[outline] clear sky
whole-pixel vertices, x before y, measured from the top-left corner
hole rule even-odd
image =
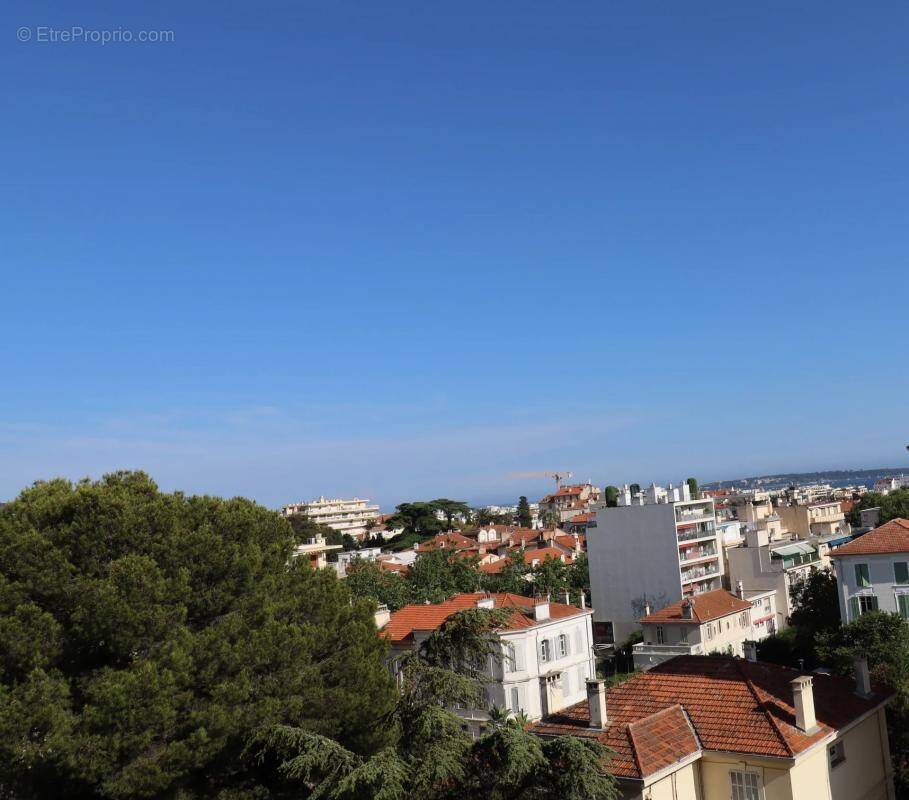
[[[116,468],[145,468],[166,488],[248,495],[272,506],[320,494],[370,496],[384,504],[443,495],[476,502],[539,495],[551,482],[525,474],[566,468],[597,483],[726,478],[779,470],[900,465],[909,439],[909,277],[909,4],[898,2],[594,2],[320,3],[52,2],[6,3],[0,13],[0,357],[0,500],[40,477],[98,475]],[[173,31],[173,42],[46,41],[71,27],[110,32]]]

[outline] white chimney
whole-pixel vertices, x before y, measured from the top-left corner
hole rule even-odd
[[[866,656],[858,653],[854,659],[854,665],[855,681],[856,685],[855,692],[858,696],[865,698],[869,697],[872,693],[870,679],[870,673]]]
[[[375,627],[380,630],[386,626],[390,620],[390,612],[386,604],[380,604],[374,614]]]
[[[533,605],[534,619],[538,622],[548,620],[550,617],[550,605],[549,598],[547,595],[546,597],[536,598]]]
[[[684,600],[681,606],[682,617],[685,619],[693,619],[693,609],[695,602],[694,598],[691,597]]]
[[[746,660],[753,662],[757,661],[757,653],[756,642],[752,641],[745,641],[743,644],[744,653]]]
[[[652,611],[649,601],[645,601],[644,608],[644,615],[645,617],[650,615]]]
[[[563,593],[563,603],[566,605],[570,605],[571,602],[570,593],[567,589]]]
[[[802,675],[790,682],[793,692],[794,705],[796,714],[796,727],[807,733],[814,733],[817,729],[813,693],[812,680],[810,676]]]
[[[743,583],[742,581],[738,581],[736,586],[738,595],[740,599],[745,599],[745,593]]]
[[[586,594],[582,589],[581,594],[581,606],[582,610],[587,608],[586,603]]]
[[[493,609],[495,606],[495,598],[489,595],[478,598],[476,602],[476,607],[486,609]]]
[[[608,725],[608,721],[606,701],[605,682],[599,679],[588,679],[586,682],[586,688],[589,711],[589,726],[592,728],[603,729]]]

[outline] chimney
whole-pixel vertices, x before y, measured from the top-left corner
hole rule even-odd
[[[604,729],[608,724],[605,685],[605,681],[598,679],[588,679],[586,682],[586,688],[589,712],[589,724],[590,728]]]
[[[374,614],[375,627],[380,630],[386,626],[390,620],[390,612],[386,604],[379,604]]]
[[[752,641],[745,641],[743,644],[744,653],[746,660],[753,662],[757,661],[757,653],[756,642]]]
[[[563,593],[563,601],[565,605],[570,605],[571,603],[570,592],[566,589]]]
[[[476,607],[484,609],[493,609],[495,606],[495,597],[487,595],[477,599],[476,603]]]
[[[587,608],[586,601],[586,593],[582,589],[581,594],[581,606],[582,610]]]
[[[796,727],[807,733],[814,733],[817,729],[811,676],[803,675],[789,682],[792,688],[796,718]]]
[[[534,620],[538,622],[548,620],[550,617],[550,606],[549,597],[548,595],[544,597],[535,598],[533,608]]]
[[[742,581],[738,581],[736,586],[738,595],[740,599],[745,600],[745,593],[743,583]]]
[[[695,603],[695,599],[691,597],[684,600],[681,606],[682,617],[685,619],[693,619],[693,611]]]
[[[644,615],[645,617],[650,615],[652,611],[649,601],[645,601],[644,608]]]
[[[872,693],[870,679],[870,674],[867,659],[864,653],[859,653],[854,657],[855,689],[855,694],[863,698],[869,698]]]

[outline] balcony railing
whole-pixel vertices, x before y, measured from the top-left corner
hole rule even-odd
[[[692,508],[676,509],[676,520],[678,524],[692,522],[702,520],[713,520],[715,515],[711,507],[705,508]]]
[[[685,655],[692,653],[692,645],[681,644],[677,645],[665,645],[641,643],[633,644],[633,654],[640,654],[667,655]]]
[[[678,540],[681,542],[694,540],[715,535],[715,529],[712,522],[702,523],[697,524],[692,528],[688,528],[678,531]]]
[[[680,559],[683,563],[685,562],[718,555],[716,547],[689,547],[691,548],[680,549]]]
[[[682,582],[686,582],[699,579],[714,577],[720,574],[719,564],[706,567],[696,567],[681,571]]]

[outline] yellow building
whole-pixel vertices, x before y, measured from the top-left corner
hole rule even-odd
[[[624,800],[894,800],[894,793],[885,715],[890,693],[871,689],[866,661],[856,662],[856,681],[827,675],[805,675],[781,666],[728,657],[679,656],[606,691],[603,681],[587,681],[588,700],[543,718],[533,729],[540,736],[570,735],[597,739],[613,751],[608,770],[618,778]]]

